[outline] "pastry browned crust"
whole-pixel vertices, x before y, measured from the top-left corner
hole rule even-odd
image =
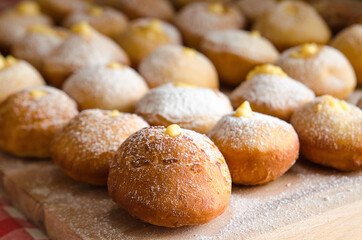
[[[340,101],[329,96],[322,96],[306,104],[294,112],[291,118],[291,122],[298,134],[301,145],[301,154],[307,159],[313,162],[345,171],[358,170],[362,170],[362,110],[351,104],[338,102]]]
[[[66,126],[59,131],[54,138],[51,147],[51,156],[53,161],[69,176],[78,181],[85,182],[90,184],[104,186],[107,182],[109,164],[121,144],[128,136],[144,127],[150,126],[144,120],[135,114],[121,113],[112,116],[112,111],[94,109],[83,111],[69,122]]]
[[[331,45],[341,51],[347,58],[353,67],[356,74],[358,84],[362,84],[362,56],[361,58],[362,52],[362,23],[360,24],[356,24],[345,29],[341,32],[332,40]]]
[[[298,157],[299,153],[299,145],[298,136],[291,125],[277,118],[254,112],[250,118],[241,117],[237,117],[233,114],[223,117],[210,132],[209,136],[220,150],[224,156],[228,165],[232,178],[233,183],[245,185],[255,185],[269,182],[274,180],[286,172],[294,163]]]
[[[61,91],[50,87],[38,87],[30,88],[10,96],[7,100],[0,105],[0,147],[6,151],[17,156],[28,157],[38,157],[42,158],[50,156],[49,148],[52,140],[56,132],[66,124],[73,117],[78,114],[76,103]],[[35,98],[30,93],[35,90],[48,93],[40,98]]]
[[[229,171],[222,155],[214,144],[205,136],[189,130],[181,129],[181,134],[175,137],[167,136],[165,127],[149,127],[141,130],[130,136],[121,146],[116,155],[115,160],[111,165],[108,181],[109,194],[116,203],[127,211],[133,216],[143,221],[156,225],[170,227],[177,227],[187,225],[197,225],[206,223],[223,213],[228,204],[231,192],[231,183]]]

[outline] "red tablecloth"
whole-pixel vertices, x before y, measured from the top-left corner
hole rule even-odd
[[[13,207],[0,195],[0,240],[45,240],[49,238],[44,235],[41,231],[28,221],[23,214]]]

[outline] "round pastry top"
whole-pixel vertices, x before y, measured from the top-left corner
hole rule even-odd
[[[185,47],[178,45],[165,45],[158,48],[142,61],[139,67],[140,73],[148,80],[151,87],[158,86],[171,80],[180,80],[189,76],[193,77],[195,75],[199,77],[199,82],[195,83],[195,85],[201,84],[208,84],[207,86],[218,88],[218,79],[216,70],[208,58],[199,52],[191,48]],[[202,78],[208,78],[206,79],[200,79]],[[186,83],[187,79],[185,79]]]
[[[106,151],[111,151],[115,152],[126,138],[134,132],[149,126],[142,118],[134,114],[126,113],[121,113],[116,110],[111,111],[96,109],[89,110],[85,110],[81,112],[66,125],[63,129],[56,137],[57,140],[60,137],[72,142],[72,145],[76,146],[77,152],[79,154],[89,154],[90,152],[93,154],[101,154]]]
[[[244,58],[249,59],[253,61],[265,61],[270,59],[274,61],[279,55],[279,54],[275,47],[266,39],[260,36],[257,31],[248,32],[241,30],[223,30],[219,31],[214,31],[206,35],[203,40],[201,44],[201,48],[206,50],[210,50],[220,52],[227,52],[232,54],[236,54]]]
[[[176,16],[176,20],[177,24],[186,28],[187,27],[193,33],[202,35],[212,30],[222,29],[229,28],[239,28],[243,27],[245,21],[242,15],[235,9],[219,2],[208,3],[202,2],[196,2],[188,5],[183,8]]]
[[[350,143],[353,142],[355,146],[358,145],[362,146],[362,111],[355,106],[344,101],[332,97],[328,95],[323,96],[319,97],[296,110],[292,116],[291,121],[294,127],[301,136],[307,136],[307,138],[312,140],[316,144],[322,142],[334,149],[338,150],[340,147],[350,149]]]
[[[181,38],[180,34],[176,28],[170,24],[164,21],[158,19],[148,18],[142,18],[134,20],[128,25],[128,29],[120,36],[128,37],[153,40],[161,38],[161,39],[165,38],[166,42],[175,43],[181,43]]]
[[[34,124],[40,124],[46,128],[48,125],[52,125],[58,122],[63,124],[63,120],[66,116],[69,119],[78,113],[76,103],[63,92],[55,88],[47,86],[41,86],[27,89],[12,95],[1,105],[0,111],[0,115],[6,115],[6,119],[10,119],[14,122],[24,126],[28,124],[31,126]]]
[[[212,89],[194,86],[182,83],[169,83],[156,88],[151,89],[136,105],[136,112],[142,112],[142,114],[158,114],[172,122],[184,121],[199,117],[203,118],[206,116],[213,118],[218,118],[221,116],[231,112],[232,108],[229,99],[222,93],[216,89]]]
[[[296,135],[292,126],[288,123],[275,117],[255,112],[253,112],[248,104],[243,103],[236,111],[221,118],[209,134],[210,138],[216,140],[220,143],[230,145],[230,148],[239,151],[244,149],[247,150],[253,150],[257,149],[261,150],[266,150],[273,146],[278,142],[283,141],[288,141]]]
[[[178,129],[179,133],[175,136],[169,136],[169,127],[157,126],[145,128],[131,135],[125,142],[123,147],[124,151],[117,153],[116,160],[111,167],[123,166],[127,166],[127,168],[136,170],[141,167],[153,166],[166,167],[174,167],[190,166],[190,168],[195,164],[203,164],[219,168],[225,182],[230,183],[231,181],[228,169],[223,156],[211,140],[204,135],[190,130],[180,128]]]
[[[143,79],[136,71],[129,67],[116,62],[112,62],[104,66],[92,66],[83,68],[77,71],[68,78],[64,84],[63,88],[67,91],[69,90],[71,91],[75,84],[78,90],[81,89],[82,92],[88,92],[90,93],[94,91],[101,92],[106,96],[108,95],[107,92],[112,92],[121,90],[125,93],[129,92],[130,93],[137,91],[138,88],[147,89],[147,86]]]
[[[260,65],[248,73],[248,80],[244,82],[231,93],[230,97],[232,100],[236,99],[240,96],[255,104],[266,105],[271,108],[276,109],[286,109],[298,107],[302,103],[312,99],[315,97],[315,93],[303,84],[289,77],[279,68],[274,66],[264,69],[276,69],[275,72],[271,71],[271,72],[261,70],[263,66],[272,66],[270,65]]]

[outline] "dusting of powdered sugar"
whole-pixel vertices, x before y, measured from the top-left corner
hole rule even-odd
[[[169,83],[150,90],[135,106],[136,112],[143,116],[148,116],[146,120],[153,122],[160,116],[170,122],[177,123],[202,124],[203,121],[209,121],[210,119],[216,122],[219,119],[232,111],[232,107],[228,98],[222,93],[217,90],[213,89],[198,87],[192,88],[178,87],[171,83]]]
[[[290,56],[294,51],[299,51],[302,46],[297,46],[287,50],[281,54],[280,58],[274,63],[279,66],[292,78],[301,82],[311,89],[318,95],[337,92],[345,89],[349,89],[355,84],[356,78],[353,68],[344,55],[335,48],[327,46],[322,46],[318,53],[315,56],[306,58],[295,58]]]
[[[275,145],[278,139],[285,139],[290,133],[295,131],[291,125],[284,121],[274,117],[254,112],[252,117],[248,118],[242,117],[237,117],[232,114],[227,115],[220,119],[213,129],[208,133],[209,137],[224,145],[227,144],[233,149],[240,151],[241,148],[245,148],[250,151],[257,149],[267,149]],[[276,129],[278,132],[278,136],[275,136]]]
[[[241,104],[240,99],[243,101],[248,101],[253,104],[259,106],[265,106],[268,108],[281,110],[294,109],[313,99],[315,96],[311,90],[301,83],[289,77],[282,77],[271,74],[257,74],[249,80],[244,82],[230,94],[230,98],[234,107],[237,107]]]
[[[24,129],[31,128],[35,126],[46,129],[51,126],[61,126],[68,122],[73,117],[78,114],[76,103],[63,92],[55,88],[46,86],[41,86],[37,87],[29,88],[12,96],[5,102],[1,109],[0,114],[2,118],[6,119],[6,118],[14,120],[20,126]],[[31,96],[31,92],[35,90],[47,92],[47,94],[40,98],[35,98]]]
[[[184,29],[186,32],[190,32],[196,36],[200,37],[211,31],[227,29],[236,29],[240,28],[244,26],[244,18],[240,15],[236,9],[232,8],[228,8],[227,13],[220,14],[216,14],[208,10],[209,3],[197,2],[199,3],[193,3],[187,6],[181,10],[178,14],[175,19],[175,23],[180,29]]]
[[[141,98],[145,95],[148,90],[147,85],[141,76],[136,71],[129,67],[125,66],[121,69],[115,68],[110,68],[106,66],[93,66],[78,70],[66,80],[63,86],[63,90],[76,100],[82,109],[91,108],[112,109],[118,109],[123,111],[127,110],[129,111],[133,109],[133,105]]]
[[[258,37],[252,36],[249,32],[241,30],[234,30],[230,30],[214,31],[206,35],[203,40],[201,44],[201,48],[205,51],[222,52],[226,52],[232,54],[236,54],[242,57],[251,61],[264,62],[268,62],[272,63],[278,58],[279,54],[275,47],[266,39],[262,37]]]
[[[348,104],[348,110],[343,110],[338,107],[334,107],[330,106],[326,96],[322,96],[306,104],[294,112],[290,121],[296,130],[301,139],[307,139],[313,143],[318,145],[322,143],[331,148],[337,150],[354,148],[353,146],[362,146],[362,110],[352,104]]]
[[[116,43],[107,37],[100,34],[95,30],[93,28],[90,39],[87,39],[83,36],[79,34],[72,34],[59,46],[50,53],[44,64],[49,68],[53,66],[62,67],[66,67],[73,71],[86,66],[104,65],[113,62],[119,62],[127,65],[129,62],[127,55]]]
[[[93,156],[99,156],[106,152],[110,152],[115,153],[123,141],[131,134],[145,127],[149,126],[142,118],[134,114],[122,113],[118,116],[108,116],[112,111],[93,109],[91,110],[84,110],[77,116],[70,121],[54,138],[54,143],[56,149],[60,149],[64,154],[68,155],[72,154],[78,158],[88,158],[90,153]]]

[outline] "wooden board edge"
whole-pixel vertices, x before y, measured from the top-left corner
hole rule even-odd
[[[2,181],[3,192],[5,197],[11,202],[11,204],[18,208],[24,215],[36,225],[44,231],[44,216],[43,205],[32,196],[26,191],[20,187],[13,181],[4,174]]]
[[[315,239],[325,239],[334,240],[340,239],[359,240],[362,235],[362,230],[361,226],[362,220],[362,199],[349,204],[323,213],[306,219],[277,229],[271,232],[252,238],[252,240],[258,240],[277,239],[281,240],[298,239],[306,239],[310,240]]]
[[[53,240],[82,240],[83,238],[81,237],[76,233],[55,214],[46,206],[44,207],[45,227],[46,231],[49,237]]]

